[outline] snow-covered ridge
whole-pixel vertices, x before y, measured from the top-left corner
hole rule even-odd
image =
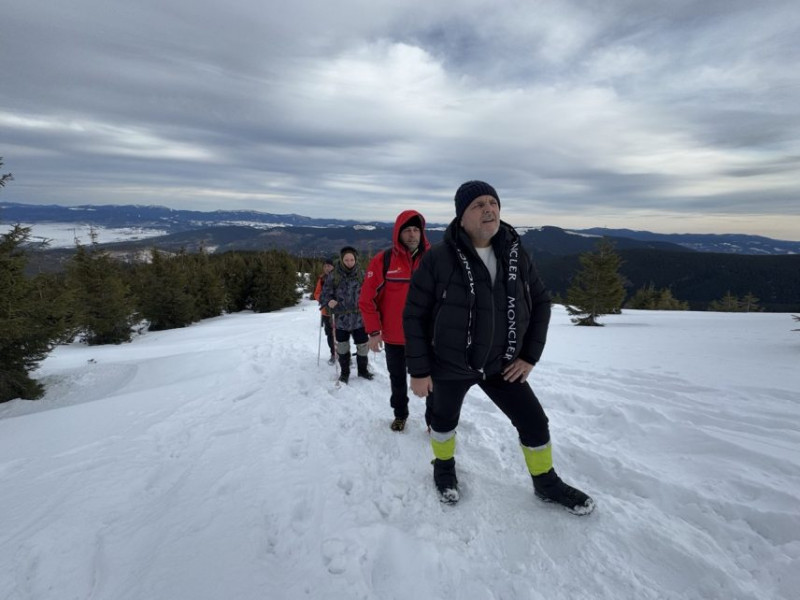
[[[516,231],[521,235],[522,235],[530,231],[542,231],[544,228],[541,226],[518,226],[514,228],[516,229]]]
[[[573,235],[585,238],[598,238],[602,237],[602,236],[595,234],[584,233],[582,232],[571,230],[564,230],[566,234]]]
[[[291,227],[291,225],[286,223],[255,222],[246,220],[236,221],[238,220],[228,220],[214,221],[212,222],[199,220],[193,223],[198,227],[236,226],[244,227],[248,227],[267,230],[267,229]]]

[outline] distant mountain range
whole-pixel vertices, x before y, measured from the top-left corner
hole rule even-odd
[[[660,234],[647,231],[638,231],[623,229],[589,228],[581,232],[605,236],[620,237],[649,242],[666,242],[676,244],[696,251],[737,254],[764,255],[800,254],[800,242],[794,241],[775,240],[767,237],[741,234]]]
[[[377,250],[391,243],[392,222],[343,220],[249,211],[219,211],[207,212],[172,209],[160,206],[118,205],[89,205],[70,207],[55,205],[34,205],[0,202],[0,222],[33,224],[40,223],[71,223],[113,228],[129,227],[157,229],[167,232],[165,236],[141,241],[139,245],[183,246],[190,250],[200,245],[219,251],[279,247],[295,253],[327,254],[347,243]],[[545,255],[558,256],[585,252],[594,246],[597,237],[605,236],[612,239],[620,250],[638,248],[754,255],[800,254],[800,242],[776,240],[759,236],[736,234],[662,234],[624,229],[595,228],[580,230],[566,230],[556,227],[547,226],[536,228],[519,227],[525,246]],[[429,224],[429,236],[434,242],[439,240],[446,224]]]
[[[549,289],[558,295],[565,295],[573,276],[580,268],[578,256],[592,249],[602,235],[611,239],[622,258],[621,272],[630,293],[647,285],[671,289],[676,298],[687,301],[693,309],[701,310],[727,293],[736,295],[755,294],[765,309],[778,312],[800,311],[800,243],[746,235],[655,234],[650,232],[599,228],[572,231],[546,225],[542,227],[517,227],[524,246],[532,254]],[[191,253],[203,247],[207,252],[285,250],[298,257],[319,258],[335,255],[343,245],[352,245],[368,256],[391,245],[393,223],[388,222],[323,219],[249,211],[222,211],[208,212],[177,210],[156,206],[90,206],[68,207],[0,203],[0,232],[3,224],[72,224],[84,227],[148,230],[150,235],[101,245],[112,254],[126,260],[141,256],[143,251],[152,247],[175,252],[183,249]],[[75,249],[62,247],[34,252],[28,268],[34,271],[60,270]],[[442,239],[446,224],[428,224],[428,239],[434,244]]]

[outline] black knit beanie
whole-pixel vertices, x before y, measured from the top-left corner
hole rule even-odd
[[[458,189],[455,196],[456,219],[460,222],[462,216],[467,207],[477,198],[484,195],[489,195],[497,199],[499,208],[500,202],[499,196],[494,188],[489,184],[482,181],[473,180],[463,183]]]
[[[422,230],[422,223],[420,217],[417,215],[413,216],[407,221],[402,225],[399,231],[402,232],[405,228],[410,227],[416,227]]]
[[[358,257],[358,253],[356,249],[350,246],[346,246],[340,249],[340,258],[343,258],[345,254],[350,253],[357,259]]]

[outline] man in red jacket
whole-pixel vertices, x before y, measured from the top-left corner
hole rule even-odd
[[[395,417],[391,425],[393,431],[403,431],[409,414],[405,354],[405,341],[403,329],[403,311],[412,274],[416,269],[423,255],[431,246],[425,235],[425,219],[418,211],[406,210],[399,214],[394,224],[392,248],[378,252],[370,261],[360,294],[359,305],[365,328],[369,335],[369,348],[376,353],[385,345],[387,367],[390,375],[391,391],[390,403]],[[425,421],[430,426],[430,410],[432,399],[430,394],[426,401]],[[389,261],[385,263],[387,251],[391,254]]]

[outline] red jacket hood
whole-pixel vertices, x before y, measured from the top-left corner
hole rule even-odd
[[[419,218],[421,225],[421,231],[420,250],[428,250],[430,246],[425,230],[425,220],[422,214],[415,210],[405,210],[398,215],[395,222],[393,232],[393,248],[397,251],[402,252],[407,250],[400,240],[400,232],[403,226],[410,220],[415,217]]]

